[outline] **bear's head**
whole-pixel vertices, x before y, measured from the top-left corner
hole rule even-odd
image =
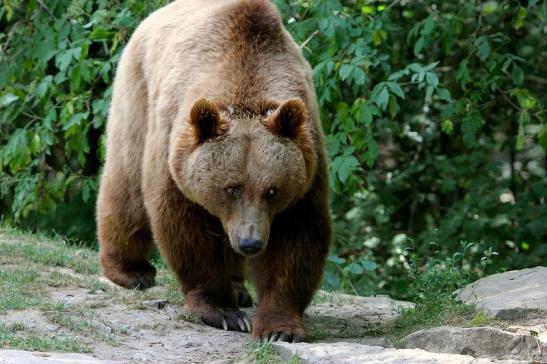
[[[185,122],[171,144],[169,159],[170,172],[178,187],[188,199],[200,205],[220,220],[232,247],[236,252],[248,256],[259,254],[267,245],[272,221],[277,214],[293,205],[304,196],[309,189],[317,170],[317,158],[313,122],[308,116],[307,108],[302,100],[295,98],[283,102],[265,101],[252,106],[225,105],[202,99],[194,103]]]

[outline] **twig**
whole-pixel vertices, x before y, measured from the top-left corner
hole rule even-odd
[[[519,111],[522,111],[522,108],[521,108],[514,103],[513,102],[503,91],[501,94],[504,99],[512,106]]]
[[[481,1],[479,0],[477,1],[477,5],[478,5],[480,11],[479,14],[477,27],[474,32],[472,36],[472,38],[476,39],[477,36],[482,25],[482,21],[483,15],[482,9],[480,9],[481,5]]]
[[[45,4],[44,4],[42,0],[38,0],[38,2],[41,8],[47,12],[49,16],[53,18],[55,17],[54,15]]]
[[[300,49],[303,49],[307,44],[312,39],[319,33],[319,30],[315,30],[300,46]]]
[[[526,78],[527,79],[531,81],[545,85],[547,85],[547,79],[534,75],[527,75]]]

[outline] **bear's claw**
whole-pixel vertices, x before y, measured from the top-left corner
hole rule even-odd
[[[286,331],[281,331],[273,332],[266,332],[261,335],[259,339],[260,342],[274,342],[279,341],[293,343],[303,342],[304,337],[301,333]]]
[[[230,308],[215,308],[202,315],[202,320],[205,324],[222,329],[227,330],[239,331],[244,332],[251,332],[252,327],[248,318],[245,313],[236,309]]]

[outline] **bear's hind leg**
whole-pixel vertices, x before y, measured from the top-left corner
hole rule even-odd
[[[156,269],[146,260],[153,248],[152,238],[142,202],[142,198],[138,189],[131,190],[127,184],[120,183],[124,179],[111,180],[106,173],[102,176],[98,202],[97,218],[98,226],[98,234],[100,246],[100,257],[103,268],[104,275],[116,284],[126,288],[146,289],[154,285]]]

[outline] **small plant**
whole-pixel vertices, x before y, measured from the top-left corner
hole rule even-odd
[[[301,364],[300,358],[295,355],[292,357],[290,361],[283,360],[277,353],[274,348],[272,344],[268,342],[264,342],[258,343],[254,342],[250,344],[250,349],[248,357],[250,360],[254,360],[256,364]]]
[[[408,334],[421,329],[451,324],[468,324],[472,326],[482,326],[488,322],[486,316],[475,312],[474,306],[461,303],[453,293],[471,282],[475,275],[480,276],[483,272],[471,272],[465,267],[466,257],[469,251],[476,245],[461,241],[461,249],[450,257],[445,259],[434,257],[427,259],[424,265],[420,265],[420,258],[413,253],[408,273],[413,283],[410,288],[413,292],[416,304],[415,308],[403,311],[393,324],[391,335],[396,342]],[[489,249],[483,255],[488,258],[483,260],[483,269],[491,262],[496,253]]]
[[[465,323],[466,328],[467,327],[478,327],[485,326],[490,324],[495,320],[490,317],[488,317],[483,311],[476,313],[474,317],[472,319]]]

